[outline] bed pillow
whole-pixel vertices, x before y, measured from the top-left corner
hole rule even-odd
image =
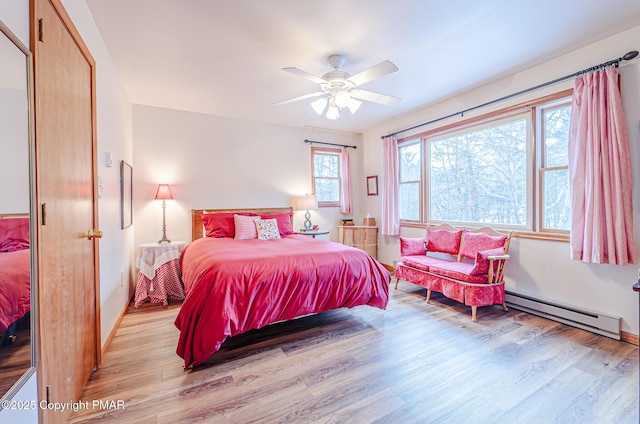
[[[473,259],[476,257],[477,252],[504,247],[507,237],[506,235],[496,236],[484,233],[480,233],[470,232],[465,230],[460,249],[461,256],[466,258]]]
[[[26,218],[6,218],[0,219],[0,252],[11,252],[30,248],[29,247],[29,233],[30,227],[29,222],[29,218],[25,217]]]
[[[243,240],[254,239],[258,238],[255,221],[260,220],[260,216],[250,216],[235,214],[233,219],[234,223],[235,230],[234,237],[237,240]]]
[[[488,274],[489,264],[488,256],[497,256],[504,255],[504,247],[497,248],[488,250],[480,251],[476,253],[474,268],[470,272],[471,275],[479,275]]]
[[[255,214],[240,212],[236,213],[230,212],[214,212],[210,213],[202,213],[202,219],[205,230],[205,237],[219,238],[228,237],[233,238],[235,234],[234,215],[256,216]]]
[[[277,219],[274,218],[270,219],[257,219],[255,222],[255,227],[257,231],[258,239],[262,240],[279,239],[281,238]]]
[[[281,212],[283,213],[261,214],[261,219],[276,219],[279,231],[281,237],[295,233],[291,221],[293,213],[291,212]]]
[[[460,240],[462,234],[462,230],[433,229],[429,227],[427,230],[427,251],[446,253],[453,255],[457,255],[459,250]]]

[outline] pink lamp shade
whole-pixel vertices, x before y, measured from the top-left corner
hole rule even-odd
[[[170,189],[169,185],[165,184],[159,184],[158,187],[157,192],[155,196],[155,200],[172,200],[173,198]]]

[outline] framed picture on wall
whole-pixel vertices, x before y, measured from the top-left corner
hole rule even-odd
[[[132,166],[127,163],[123,160],[121,163],[120,171],[121,193],[121,228],[124,229],[132,225],[133,216],[132,209]]]
[[[370,196],[377,196],[378,194],[378,177],[376,176],[368,176],[367,179],[367,194]]]

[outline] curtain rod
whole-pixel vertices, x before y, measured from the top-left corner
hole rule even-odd
[[[566,76],[531,87],[526,89],[473,107],[432,120],[382,136],[381,139],[399,134],[405,132],[430,124],[450,118],[459,115],[463,116],[466,113],[481,108],[533,91],[552,85],[577,76],[611,66],[618,66],[621,61],[631,60],[638,56],[638,51],[631,51],[620,57],[582,70]]]
[[[346,148],[350,148],[357,149],[357,146],[353,145],[347,145],[337,144],[325,142],[316,141],[305,139],[304,141],[305,143],[318,144],[336,146]]]

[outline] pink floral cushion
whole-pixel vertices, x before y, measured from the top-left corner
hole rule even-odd
[[[488,274],[489,264],[488,256],[497,256],[504,255],[504,247],[494,249],[486,250],[477,252],[476,254],[474,266],[470,273],[472,275],[479,275]],[[495,268],[495,262],[494,265]]]
[[[28,249],[30,244],[29,239],[30,226],[28,217],[23,218],[6,218],[0,219],[0,252],[11,252],[19,250]]]
[[[280,236],[284,236],[296,233],[294,232],[291,221],[293,212],[283,212],[279,213],[266,214],[260,215],[263,220],[268,219],[276,219],[279,232]]]
[[[246,216],[234,214],[235,239],[238,240],[257,239],[258,235],[255,222],[256,220],[260,220],[260,216]]]
[[[427,251],[447,253],[454,255],[457,255],[459,249],[462,230],[455,230],[439,229],[439,230],[427,228]]]
[[[426,255],[425,242],[425,238],[412,238],[400,237],[401,256]]]
[[[500,236],[494,236],[489,234],[483,233],[470,232],[465,229],[460,248],[460,253],[463,258],[475,259],[477,252],[504,247],[507,237],[506,235]]]
[[[280,233],[277,220],[274,218],[270,219],[257,219],[255,222],[255,226],[257,230],[258,239],[263,240],[280,239]]]

